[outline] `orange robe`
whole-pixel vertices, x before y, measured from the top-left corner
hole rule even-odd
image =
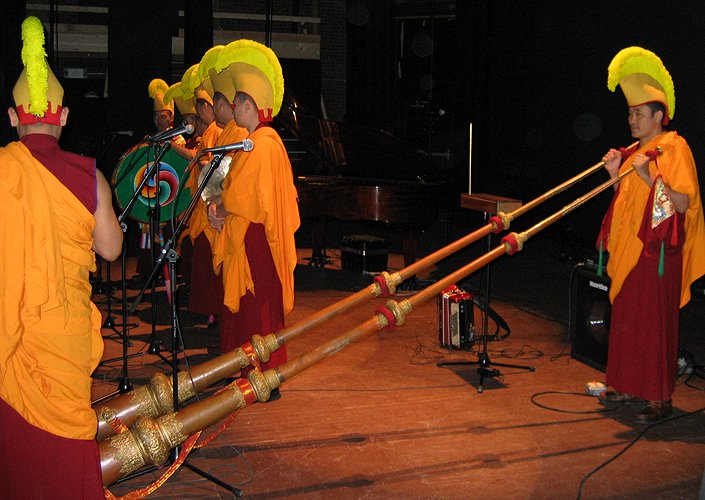
[[[271,127],[260,127],[249,136],[255,146],[251,152],[239,152],[234,156],[229,173],[225,181],[222,196],[224,208],[231,214],[226,217],[224,226],[213,247],[214,255],[214,269],[218,272],[222,269],[224,289],[224,303],[232,313],[238,312],[241,298],[249,291],[256,295],[249,259],[245,251],[245,235],[251,222],[264,225],[265,234],[282,288],[283,312],[287,315],[294,307],[294,270],[297,259],[294,235],[300,224],[296,189],[294,185],[292,169],[282,140]]]
[[[640,148],[637,152],[652,150],[658,146],[663,150],[655,162],[650,162],[651,177],[655,178],[657,172],[661,174],[665,183],[675,191],[688,195],[689,207],[685,214],[684,227],[686,238],[683,248],[683,267],[680,300],[680,307],[684,306],[690,299],[691,283],[705,273],[705,224],[703,220],[703,210],[695,164],[691,151],[684,139],[675,132],[664,132]],[[621,180],[613,202],[611,223],[607,237],[607,248],[609,255],[607,270],[611,279],[610,298],[613,302],[628,275],[636,265],[644,246],[638,236],[646,206],[649,201],[650,187],[633,172]],[[620,168],[621,173],[630,167],[633,159],[633,154]]]
[[[674,132],[664,132],[649,142],[638,151],[654,150],[658,145],[663,152],[650,166],[651,178],[660,173],[664,182],[674,190],[688,195],[689,207],[684,214],[676,213],[652,228],[653,201],[657,186],[650,187],[634,172],[622,179],[605,220],[601,237],[606,243],[610,256],[607,269],[611,279],[610,297],[612,306],[606,381],[617,390],[648,400],[670,400],[675,386],[678,350],[679,324],[678,310],[690,300],[690,284],[705,272],[705,227],[695,164],[688,144]],[[630,168],[633,160],[628,157],[620,171]]]
[[[243,141],[248,135],[248,131],[242,127],[238,126],[235,120],[231,120],[222,130],[222,132],[215,145],[216,146],[222,146]],[[207,218],[207,212],[203,203],[204,225],[205,233],[212,247],[217,237],[217,232],[209,224]],[[228,161],[232,161],[237,153],[232,153],[228,159]],[[224,157],[221,162],[226,160],[227,157]],[[232,168],[232,164],[231,162],[230,168]]]
[[[0,289],[2,293],[0,316],[0,397],[32,425],[55,435],[72,439],[91,440],[95,438],[97,420],[91,405],[91,375],[103,355],[103,341],[100,334],[101,314],[90,300],[89,272],[95,269],[95,258],[92,248],[95,219],[85,206],[20,143],[12,143],[0,151],[0,211],[4,222],[0,226]]]
[[[193,243],[193,251],[191,273],[191,287],[188,308],[191,312],[216,316],[222,307],[223,299],[223,291],[222,278],[214,273],[212,262],[213,258],[211,246],[216,236],[216,230],[210,226],[207,217],[207,210],[205,202],[200,198],[196,206],[192,218],[190,233]],[[233,119],[222,131],[213,121],[210,127],[216,127],[219,132],[211,144],[210,139],[207,148],[238,142],[247,137],[247,131],[237,126]],[[231,161],[230,157],[224,157],[221,162],[226,161]],[[196,186],[191,191],[196,193]],[[209,168],[208,164],[202,168]]]
[[[199,198],[195,206],[188,222],[188,227],[184,232],[184,236],[188,235],[193,242],[202,233],[205,228],[209,226],[203,200]],[[202,135],[198,148],[195,153],[195,158],[197,158],[201,151],[216,146],[222,131],[213,121],[206,129]],[[186,186],[192,194],[196,193],[198,186],[198,179],[201,168],[195,159],[191,167],[191,172],[186,182]]]

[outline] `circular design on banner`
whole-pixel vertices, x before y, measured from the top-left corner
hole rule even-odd
[[[161,158],[159,172],[160,222],[165,222],[185,211],[191,200],[191,190],[187,184],[189,162],[180,156],[170,148]],[[154,148],[148,145],[141,143],[125,152],[119,161],[112,178],[112,185],[120,208],[124,209],[131,201],[146,174],[154,163],[156,156]],[[156,189],[154,179],[150,179],[140,190],[127,215],[134,219],[145,223],[149,222],[150,212],[156,203],[155,197]]]
[[[160,162],[159,167],[159,204],[161,208],[166,206],[173,201],[178,191],[179,179],[177,172],[170,164],[164,162]],[[151,208],[155,205],[155,197],[157,192],[155,179],[153,175],[145,184],[142,189],[139,196],[138,201]],[[139,169],[133,180],[135,190],[137,190],[145,175],[147,175],[155,162],[150,162]]]

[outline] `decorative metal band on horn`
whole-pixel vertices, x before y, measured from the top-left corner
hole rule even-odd
[[[154,417],[173,411],[173,394],[172,379],[162,373],[157,373],[151,378],[149,383],[101,404],[94,408],[98,418],[98,427],[96,439],[101,441],[120,432],[124,431],[125,427],[129,427],[141,417]],[[179,403],[186,401],[205,389],[217,382],[233,375],[250,364],[249,359],[242,348],[237,348],[229,353],[195,367],[191,370],[191,374],[184,372],[178,373],[178,387]],[[265,344],[271,345],[271,341]]]
[[[249,404],[268,401],[272,390],[280,386],[280,380],[275,370],[268,370],[264,373],[254,370],[248,376],[248,380],[239,379],[224,390],[205,400],[197,402],[175,413],[169,413],[155,419],[142,417],[126,432],[107,439],[99,444],[103,482],[106,487],[121,478],[147,466],[160,466],[166,462],[170,450],[187,440],[189,436],[202,430]]]

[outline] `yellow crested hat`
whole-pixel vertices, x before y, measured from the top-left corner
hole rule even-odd
[[[164,94],[169,90],[169,85],[164,80],[156,78],[151,81],[148,87],[148,96],[153,99],[153,111],[169,110],[173,113],[174,108],[172,103],[167,104],[164,100]]]
[[[208,50],[203,56],[199,65],[199,74],[201,78],[210,80],[212,87],[213,93],[218,92],[222,94],[227,98],[228,102],[233,102],[235,94],[235,88],[233,82],[228,73],[220,71],[216,71],[217,62],[224,47],[223,45],[217,45]]]
[[[31,16],[24,20],[21,28],[23,44],[21,56],[24,67],[13,89],[13,97],[20,124],[24,125],[40,122],[56,125],[60,125],[61,114],[64,91],[48,64],[44,47],[45,42],[43,25],[37,17]]]
[[[181,83],[181,91],[184,98],[190,99],[194,97],[194,91],[196,87],[201,81],[196,81],[198,77],[198,63],[190,67],[186,70],[182,76]]]
[[[224,47],[219,55],[214,71],[228,74],[232,80],[236,92],[244,92],[252,98],[257,106],[260,116],[260,122],[270,122],[278,113],[282,104],[284,89],[284,83],[281,65],[276,55],[271,49],[260,43],[245,39],[232,42]]]
[[[663,124],[667,125],[669,120],[673,118],[675,110],[675,95],[674,86],[671,76],[658,56],[651,51],[634,46],[621,50],[613,59],[608,68],[608,89],[614,92],[618,84],[620,86],[630,107],[637,106],[651,102],[660,102],[666,107],[666,115],[663,120]]]
[[[196,114],[195,103],[194,98],[186,99],[182,96],[181,82],[176,82],[175,84],[171,85],[162,98],[167,105],[173,101],[182,116],[188,114]]]
[[[212,82],[207,78],[202,80],[199,86],[194,90],[195,99],[200,99],[208,102],[212,107],[213,103],[213,98],[214,92]]]
[[[194,64],[185,72],[182,78],[182,87],[185,96],[192,96],[196,100],[201,99],[207,102],[212,106],[213,104],[212,94],[213,96],[212,86],[210,82],[200,76],[199,68],[201,64]]]

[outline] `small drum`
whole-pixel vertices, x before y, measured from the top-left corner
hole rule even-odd
[[[191,200],[191,190],[185,185],[187,180],[189,162],[172,150],[168,150],[160,160],[159,171],[160,222],[164,222],[181,214],[188,206]],[[125,208],[153,164],[157,154],[150,145],[141,143],[127,151],[120,159],[113,175],[112,184],[120,207]],[[156,189],[153,177],[144,185],[140,194],[128,214],[132,218],[145,223],[149,222],[149,210],[155,206]]]

